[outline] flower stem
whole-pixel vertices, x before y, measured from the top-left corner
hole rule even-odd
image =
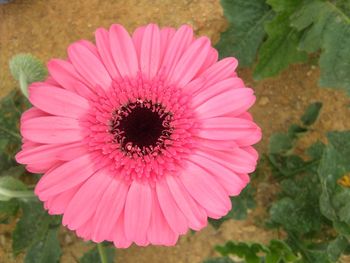
[[[97,243],[97,246],[101,261],[101,263],[108,263],[107,256],[105,248],[102,243]]]
[[[10,198],[34,198],[35,196],[34,192],[32,191],[20,191],[10,190],[5,188],[1,188],[0,186],[0,195],[3,196]]]
[[[21,71],[19,75],[19,80],[20,88],[24,96],[28,98],[28,85],[27,80],[25,74]]]

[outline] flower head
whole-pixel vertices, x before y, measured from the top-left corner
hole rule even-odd
[[[118,247],[127,247],[133,242],[142,247],[149,244],[174,245],[181,234],[185,234],[189,228],[198,230],[206,226],[208,217],[219,219],[231,209],[230,196],[238,195],[250,180],[248,174],[254,171],[258,155],[251,145],[261,140],[261,132],[247,111],[255,101],[252,89],[247,88],[235,72],[237,60],[229,57],[218,62],[218,55],[207,37],[194,38],[192,29],[185,25],[176,30],[168,27],[160,29],[157,25],[151,24],[136,29],[131,38],[122,25],[112,25],[109,31],[101,28],[96,31],[96,45],[84,40],[69,45],[67,60],[52,59],[48,64],[49,78],[44,82],[33,83],[29,90],[29,99],[34,106],[23,114],[21,121],[21,133],[23,137],[23,147],[16,157],[18,162],[26,165],[29,172],[44,173],[34,191],[50,214],[63,214],[63,224],[85,239],[100,242],[105,240],[112,241]]]

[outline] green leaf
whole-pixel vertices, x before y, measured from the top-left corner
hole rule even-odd
[[[96,246],[93,247],[95,248],[93,248],[87,252],[80,258],[79,263],[102,263],[100,258],[98,250]],[[112,247],[105,247],[107,258],[107,262],[109,263],[113,263],[114,261],[115,253],[115,249]]]
[[[238,59],[241,66],[248,66],[252,64],[256,57],[257,50],[266,34],[264,30],[264,23],[272,18],[273,13],[264,0],[221,0],[221,3],[224,10],[224,14],[230,24],[229,28],[225,32],[221,34],[220,40],[216,47],[219,51],[220,57],[234,56]]]
[[[17,223],[12,235],[13,239],[12,248],[15,256],[29,247],[34,247],[36,243],[41,242],[46,239],[46,235],[47,235],[50,228],[58,227],[60,224],[60,218],[57,216],[49,216],[42,206],[42,203],[37,201],[27,202],[22,201],[20,204],[22,211],[22,216]]]
[[[329,260],[332,262],[336,262],[339,258],[343,252],[349,244],[349,242],[345,236],[339,235],[337,238],[330,242],[327,248],[327,252]]]
[[[336,5],[335,1],[322,1],[316,0],[312,1],[305,1],[305,3],[291,18],[291,25],[298,31],[304,31],[303,36],[298,47],[302,50],[313,52],[322,49],[319,63],[321,70],[320,86],[327,87],[344,88],[349,94],[350,92],[350,31],[349,3]]]
[[[213,219],[209,219],[210,224],[216,229],[220,227],[222,223],[230,219],[241,220],[247,219],[247,215],[248,209],[251,209],[255,207],[254,193],[254,189],[249,185],[244,189],[243,189],[239,196],[235,196],[230,198],[231,200],[232,208],[230,212],[225,216],[217,220]]]
[[[49,262],[51,263],[55,263],[59,262],[60,257],[61,253],[61,250],[57,235],[58,235],[58,228],[52,228],[54,229],[49,229],[46,236],[41,240],[40,241],[35,243],[29,248],[24,260],[24,263],[45,263]]]
[[[309,126],[313,124],[316,121],[322,107],[322,103],[320,102],[317,102],[310,104],[307,109],[303,116],[301,117],[301,121],[302,121],[304,125]]]
[[[269,153],[272,154],[283,154],[292,149],[293,145],[293,140],[287,134],[281,133],[276,133],[271,135],[269,145]]]
[[[271,263],[290,262],[294,262],[297,260],[297,256],[293,253],[292,249],[288,246],[288,244],[281,240],[271,240],[269,246],[268,245],[269,251],[266,255],[265,259],[265,263]]]
[[[322,214],[332,221],[335,228],[339,233],[344,235],[348,238],[350,238],[350,203],[347,201],[350,200],[350,189],[342,186],[338,184],[338,179],[350,172],[350,131],[345,132],[333,132],[328,134],[328,138],[329,142],[324,151],[319,167],[318,172],[322,187],[322,193],[320,197],[320,206]]]
[[[246,260],[243,262],[252,263],[259,263],[263,262],[268,263],[282,263],[294,262],[298,259],[291,249],[288,244],[281,240],[271,240],[268,246],[258,243],[245,243],[243,242],[235,243],[231,241],[222,246],[216,246],[216,250],[223,256],[234,255],[240,258]],[[218,259],[212,259],[212,261],[205,261],[206,263],[211,262],[215,263],[217,262],[226,262],[227,257],[223,257],[221,261]],[[227,262],[232,262],[231,260]]]
[[[241,258],[244,259],[248,263],[260,263],[260,257],[258,254],[261,252],[269,252],[268,248],[261,244],[257,243],[252,243],[250,244],[241,242],[237,243],[231,242],[233,241],[229,241],[223,246],[216,246],[216,248],[215,248],[218,252],[224,256],[232,255],[236,255]]]
[[[221,257],[219,258],[214,258],[205,260],[203,263],[236,263],[228,257]]]
[[[13,91],[5,97],[1,99],[0,104],[0,171],[4,171],[17,164],[16,163],[13,157],[19,151],[21,143],[21,137],[19,133],[19,123],[20,117],[23,111],[29,107],[29,104],[26,98],[17,91]]]
[[[287,1],[270,0],[268,2],[277,13],[273,20],[265,23],[265,29],[268,35],[268,37],[259,50],[258,63],[254,71],[253,75],[256,80],[277,75],[279,72],[288,67],[289,64],[299,62],[305,62],[307,59],[307,55],[304,51],[299,51],[297,47],[302,34],[290,26],[289,17],[301,3],[301,0],[285,0]]]
[[[0,201],[0,224],[5,224],[9,223],[9,221],[10,217],[15,215],[17,212],[19,208],[19,205],[18,200],[14,199],[12,199],[8,201]]]
[[[317,174],[308,173],[297,177],[293,180],[289,179],[281,181],[281,186],[282,190],[280,199],[274,202],[271,207],[270,212],[271,222],[273,226],[282,226],[285,230],[301,234],[305,234],[319,231],[324,220],[320,211],[319,204],[319,196],[321,192],[321,187]]]

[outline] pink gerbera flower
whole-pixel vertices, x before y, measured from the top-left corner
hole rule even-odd
[[[168,27],[160,29],[157,25],[151,24],[136,29],[131,38],[122,25],[112,25],[109,31],[101,28],[96,31],[96,45],[84,40],[71,44],[68,49],[68,60],[53,59],[48,64],[50,76],[46,81],[32,84],[29,90],[29,100],[34,106],[24,113],[21,120],[21,133],[24,141],[22,149],[16,156],[18,162],[26,165],[27,169],[34,173],[44,173],[34,191],[50,214],[63,214],[63,224],[83,238],[97,242],[106,240],[114,242],[116,247],[127,247],[133,242],[142,247],[149,244],[174,245],[180,235],[185,234],[189,228],[198,230],[206,226],[208,217],[217,219],[225,215],[231,208],[230,196],[238,195],[250,180],[248,174],[254,171],[258,156],[252,145],[260,140],[261,132],[247,111],[255,101],[252,89],[245,87],[243,82],[236,74],[237,60],[229,57],[218,62],[218,55],[207,37],[194,38],[192,29],[185,25],[176,30]]]

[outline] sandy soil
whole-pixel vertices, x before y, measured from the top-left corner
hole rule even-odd
[[[219,32],[224,30],[226,24],[223,18],[219,0],[123,0],[112,0],[108,1],[96,0],[46,0],[18,0],[10,4],[0,6],[0,96],[4,95],[16,86],[9,73],[7,64],[10,57],[20,52],[30,52],[44,61],[52,57],[65,57],[66,47],[72,42],[83,38],[92,40],[95,28],[102,26],[107,27],[112,23],[122,23],[130,30],[140,25],[150,22],[156,22],[161,25],[179,26],[184,23],[190,23],[198,35],[208,35],[214,43],[218,40]],[[325,131],[350,129],[350,123],[347,119],[350,115],[349,98],[342,92],[318,88],[317,81],[319,74],[318,68],[308,65],[299,65],[291,67],[277,78],[265,80],[258,83],[253,82],[250,69],[239,70],[240,76],[246,81],[247,85],[255,88],[257,101],[251,112],[263,130],[264,136],[262,141],[257,147],[262,155],[266,152],[268,139],[273,132],[286,130],[290,124],[297,121],[308,104],[315,101],[322,101],[324,106],[319,120],[310,133],[303,138],[300,149],[319,139],[324,139]],[[174,248],[154,247],[141,248],[134,246],[128,249],[117,251],[116,262],[135,263],[161,262],[174,263],[198,263],[209,256],[214,256],[213,245],[230,240],[267,242],[272,238],[277,237],[280,233],[264,230],[262,219],[276,191],[276,186],[267,180],[264,181],[257,179],[257,200],[258,206],[249,216],[248,220],[225,222],[218,231],[209,226],[201,232],[184,236]],[[61,262],[66,263],[75,262],[91,245],[83,242],[67,231],[62,229],[61,238],[63,253]],[[7,226],[0,226],[0,262],[22,262],[21,257],[13,259],[11,253],[10,234],[14,224]],[[260,177],[269,179],[269,170],[263,169]]]

